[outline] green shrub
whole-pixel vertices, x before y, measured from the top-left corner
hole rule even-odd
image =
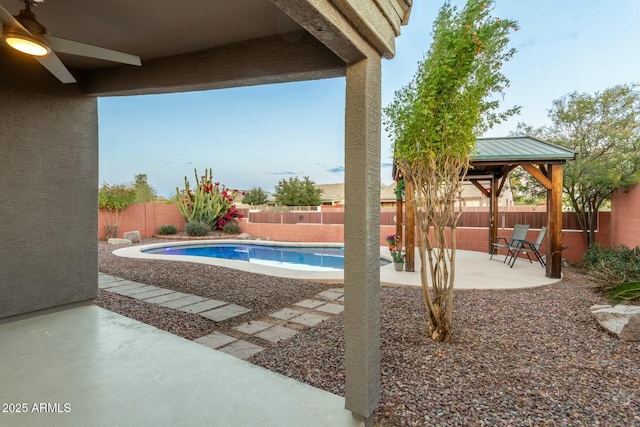
[[[240,232],[240,226],[236,221],[232,221],[227,223],[223,226],[223,230],[225,233],[232,234],[239,234]]]
[[[166,224],[159,227],[158,232],[159,235],[173,235],[177,234],[177,228],[175,225],[171,224]]]
[[[636,301],[640,301],[640,282],[625,282],[627,283],[622,283],[609,292],[608,299],[615,305],[623,302]]]
[[[197,237],[206,236],[210,230],[209,225],[203,222],[190,222],[186,224],[185,230],[188,236]]]
[[[633,249],[623,245],[612,248],[605,248],[599,244],[595,244],[587,251],[583,257],[583,262],[585,267],[588,271],[599,289],[606,290],[611,290],[622,284],[640,281],[640,246]]]

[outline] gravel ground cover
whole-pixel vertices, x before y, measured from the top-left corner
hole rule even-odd
[[[564,281],[552,286],[521,290],[460,290],[455,293],[454,327],[455,340],[448,344],[435,343],[425,336],[426,320],[419,288],[382,288],[381,400],[375,415],[376,426],[640,426],[640,343],[625,343],[604,331],[589,313],[589,306],[605,301],[592,291],[587,277],[574,268],[564,268]],[[101,244],[99,249],[100,271],[140,282],[236,303],[251,308],[253,312],[220,324],[193,315],[159,307],[101,291],[97,303],[101,306],[190,339],[205,335],[214,330],[224,332],[234,325],[255,319],[334,286],[270,277],[198,264],[133,260],[112,256],[113,247]],[[272,345],[248,361],[331,392],[344,395],[344,361],[343,316],[338,315],[314,327],[305,329],[291,339]]]

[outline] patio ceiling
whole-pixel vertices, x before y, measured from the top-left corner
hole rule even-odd
[[[205,0],[194,0],[185,3],[166,0],[148,1],[111,0],[107,2],[95,0],[78,1],[64,0],[47,0],[33,9],[38,21],[47,28],[47,33],[55,36],[132,54],[141,57],[142,66],[138,67],[61,53],[57,54],[62,62],[71,72],[85,93],[96,96],[129,95],[202,90],[345,76],[347,65],[366,57],[353,43],[361,36],[357,33],[346,34],[333,22],[322,15],[315,4],[282,0],[244,0],[236,2],[213,2]],[[41,67],[35,60],[15,51],[0,42],[0,48],[20,70]],[[0,6],[16,16],[25,5],[19,0],[0,0]],[[396,47],[381,40],[380,47],[383,56],[392,57]],[[388,19],[394,29],[401,25],[401,13]],[[344,18],[334,16],[334,21]]]
[[[301,30],[300,26],[269,0],[245,0],[233,2],[194,0],[187,2],[142,0],[138,1],[123,0],[95,1],[46,0],[32,11],[52,35],[134,54],[141,57],[143,63],[150,60],[191,52],[195,52],[232,43]],[[67,66],[76,70],[92,70],[117,65],[110,62],[69,55],[60,54],[60,58]],[[25,6],[20,0],[0,0],[0,4],[14,16]]]

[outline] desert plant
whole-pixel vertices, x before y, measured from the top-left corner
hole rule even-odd
[[[194,237],[199,237],[206,236],[210,230],[209,224],[202,222],[197,221],[195,222],[190,222],[186,224],[185,230],[188,235]]]
[[[640,246],[632,249],[624,245],[606,248],[599,244],[593,244],[583,256],[583,264],[586,269],[593,280],[596,288],[606,291],[612,290],[624,284],[640,281]]]
[[[189,180],[185,176],[185,188],[182,190],[176,189],[179,210],[189,223],[194,222],[201,222],[207,224],[212,229],[222,229],[225,224],[233,219],[242,217],[233,203],[234,199],[238,196],[239,190],[229,190],[218,182],[213,182],[212,173],[211,169],[205,171],[205,174],[198,179],[197,170],[194,170],[197,185],[194,192],[190,187]]]
[[[232,234],[239,234],[240,232],[240,225],[235,221],[230,221],[223,226],[223,230],[225,233]]]
[[[628,282],[620,284],[610,291],[608,295],[608,299],[615,305],[624,302],[636,301],[640,301],[640,282]]]
[[[177,228],[175,225],[171,224],[166,224],[159,227],[158,232],[159,235],[173,235],[177,234]]]

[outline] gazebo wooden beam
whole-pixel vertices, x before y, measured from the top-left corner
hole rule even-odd
[[[479,180],[473,179],[471,179],[470,182],[486,197],[490,197],[490,191],[487,190],[484,186],[480,184]]]
[[[548,190],[552,188],[552,183],[550,179],[539,169],[530,164],[521,166],[528,172],[537,180]]]

